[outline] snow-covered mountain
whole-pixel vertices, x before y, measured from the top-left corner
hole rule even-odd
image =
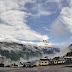
[[[11,61],[16,61],[21,59],[21,58],[25,60],[34,59],[35,58],[39,58],[43,56],[48,56],[46,55],[50,56],[48,55],[53,55],[60,52],[60,49],[58,47],[54,47],[50,44],[52,43],[46,42],[40,42],[36,43],[32,42],[22,42],[8,41],[0,41],[0,52],[1,56],[5,56],[7,58],[13,60]]]

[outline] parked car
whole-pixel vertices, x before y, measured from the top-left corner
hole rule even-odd
[[[4,66],[6,67],[10,67],[10,65],[6,65],[8,66]]]
[[[24,65],[20,62],[21,63],[17,66],[19,67],[23,67]]]
[[[32,68],[33,67],[30,62],[25,62],[24,64],[26,68]]]

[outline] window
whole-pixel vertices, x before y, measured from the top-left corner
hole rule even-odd
[[[45,63],[47,63],[46,61]]]
[[[43,62],[42,61],[42,63],[43,63]]]

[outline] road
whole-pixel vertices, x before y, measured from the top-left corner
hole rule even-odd
[[[0,68],[0,72],[72,72],[72,68],[68,68],[63,65],[59,65],[61,66],[57,65],[55,66],[43,66],[31,68]]]

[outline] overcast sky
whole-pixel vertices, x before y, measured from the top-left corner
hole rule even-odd
[[[72,41],[72,0],[0,0],[0,40],[10,40],[27,41],[32,41],[36,42],[37,41],[48,40],[49,42],[61,44],[66,43],[71,43]]]

